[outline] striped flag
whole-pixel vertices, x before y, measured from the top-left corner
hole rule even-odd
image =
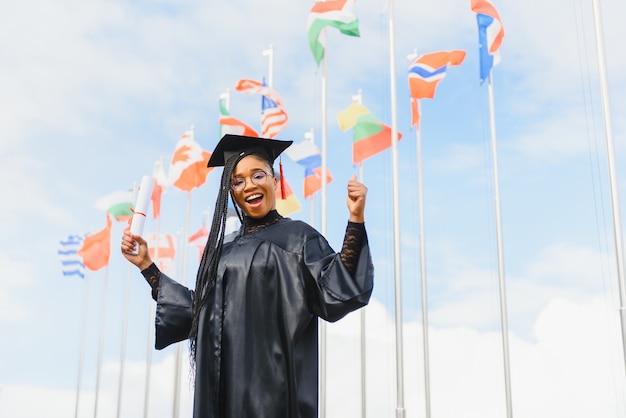
[[[295,143],[285,150],[285,153],[294,161],[305,167],[304,188],[304,197],[307,198],[322,188],[322,166],[321,155],[319,150],[312,141],[306,140],[299,143]],[[332,177],[328,168],[326,168],[326,185],[332,181]]]
[[[466,56],[466,52],[461,50],[453,50],[451,51],[442,51],[424,54],[417,57],[409,64],[408,75],[408,82],[411,99],[411,126],[416,126],[419,122],[419,109],[418,100],[426,98],[434,98],[435,93],[438,83],[445,77],[448,66],[461,64]]]
[[[358,20],[353,10],[354,0],[330,0],[326,1],[317,1],[311,9],[308,20],[307,27],[309,45],[318,66],[325,55],[325,42],[323,29],[327,26],[335,27],[342,33],[346,35],[358,37],[360,36],[358,25]]]
[[[227,134],[233,134],[252,137],[259,137],[258,133],[251,127],[238,119],[231,116],[226,107],[223,100],[220,100],[220,115],[219,119],[220,129],[220,138]]]
[[[361,164],[364,160],[373,156],[383,151],[392,146],[391,128],[382,122],[368,110],[363,106],[357,103],[352,103],[348,108],[338,114],[338,120],[342,130],[353,129],[353,164]],[[398,141],[402,138],[402,134],[398,132]]]
[[[273,100],[266,96],[262,96],[261,137],[270,138],[274,138],[287,126],[288,116],[284,109]]]
[[[128,190],[126,191],[119,191],[111,193],[102,197],[95,202],[94,207],[102,210],[111,215],[116,221],[123,222],[129,221],[133,215],[132,209],[134,199],[132,190]]]
[[[496,65],[500,62],[500,55],[499,51],[504,37],[504,31],[501,19],[494,6],[487,0],[471,0],[471,10],[477,14],[477,19],[479,34],[480,73],[480,79],[481,83],[489,77],[492,67]]]
[[[62,265],[62,272],[64,276],[77,276],[81,278],[85,278],[85,267],[82,259],[77,252],[82,246],[84,238],[83,236],[75,235],[68,235],[68,236],[60,240],[58,251],[58,255]]]
[[[266,86],[264,82],[260,82],[248,79],[240,79],[235,88],[238,91],[247,94],[262,94],[261,137],[274,138],[287,126],[288,116],[282,104],[282,100],[280,96],[275,90],[270,87]]]

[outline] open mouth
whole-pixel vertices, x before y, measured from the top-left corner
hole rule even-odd
[[[248,203],[251,204],[255,204],[260,202],[263,197],[263,195],[261,194],[254,194],[249,196],[244,200]]]

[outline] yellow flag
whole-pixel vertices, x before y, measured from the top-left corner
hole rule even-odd
[[[342,111],[337,115],[337,119],[341,130],[346,131],[354,127],[359,116],[370,113],[370,111],[359,103],[353,102],[349,107]]]

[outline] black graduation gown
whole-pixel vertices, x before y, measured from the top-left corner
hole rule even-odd
[[[373,287],[373,266],[366,235],[364,239],[354,277],[347,271],[338,254],[329,245],[324,237],[306,223],[285,218],[256,232],[245,235],[233,234],[223,246],[216,282],[201,313],[196,349],[196,367],[194,405],[194,418],[278,418],[317,418],[318,390],[318,317],[333,322],[368,303]],[[187,338],[191,326],[193,292],[162,273],[156,308],[156,348],[160,349],[170,344]]]

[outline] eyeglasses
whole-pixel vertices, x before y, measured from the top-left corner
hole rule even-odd
[[[252,184],[259,186],[266,184],[268,176],[272,176],[272,175],[262,170],[258,170],[260,171],[256,171],[249,177]],[[236,192],[240,192],[245,188],[246,184],[246,179],[243,177],[234,177],[231,181],[231,189]]]

